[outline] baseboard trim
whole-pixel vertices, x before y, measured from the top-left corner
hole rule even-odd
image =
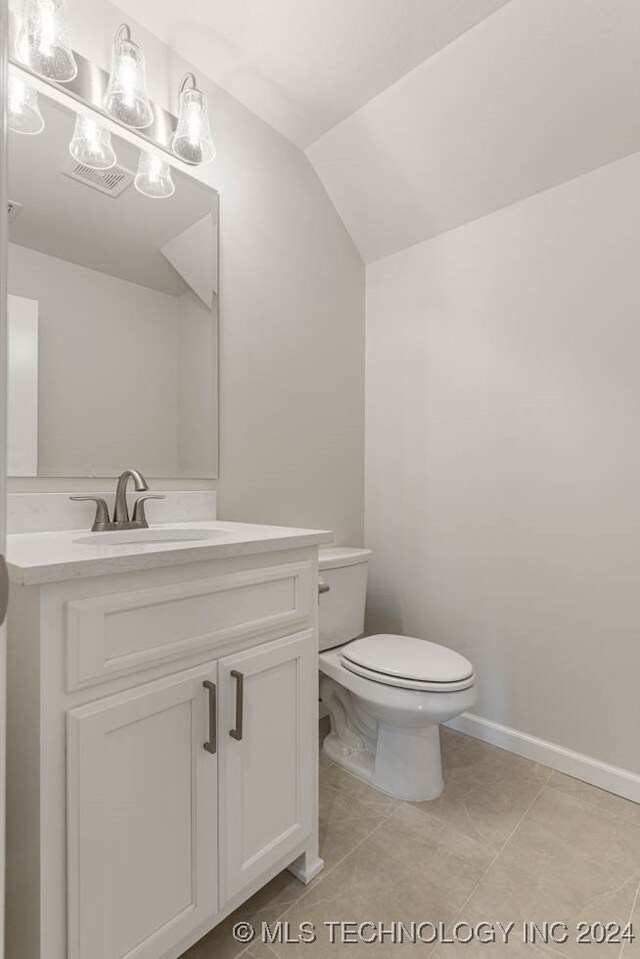
[[[640,775],[544,740],[538,738],[471,713],[465,713],[447,723],[448,727],[536,762],[632,801],[640,803]]]

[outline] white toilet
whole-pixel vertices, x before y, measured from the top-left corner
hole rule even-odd
[[[439,725],[471,708],[478,698],[472,664],[458,653],[423,639],[394,635],[377,635],[359,638],[363,632],[369,549],[320,548],[320,580],[330,587],[320,595],[320,696],[331,717],[331,731],[324,740],[324,752],[332,761],[384,792],[404,800],[421,801],[437,798],[443,788]]]

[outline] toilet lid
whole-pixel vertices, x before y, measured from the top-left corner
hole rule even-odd
[[[412,683],[445,684],[457,684],[474,678],[473,666],[465,657],[450,649],[428,641],[412,637],[383,634],[363,638],[350,643],[340,651],[345,666],[353,665],[361,675],[365,670],[401,681],[408,681]]]

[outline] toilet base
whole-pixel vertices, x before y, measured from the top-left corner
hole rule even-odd
[[[324,751],[328,758],[354,775],[385,793],[405,801],[420,802],[436,799],[443,791],[443,781],[439,725],[472,708],[478,698],[475,683],[465,689],[441,692],[414,690],[376,682],[347,670],[340,661],[344,646],[320,653],[320,698],[331,718],[331,733],[325,738]]]
[[[340,740],[333,731],[324,738],[323,752],[330,760],[358,778],[390,796],[407,801],[421,802],[436,799],[443,791],[443,782],[439,730],[436,724],[418,729],[396,728],[379,724],[375,752],[369,749],[354,748]]]
[[[325,736],[323,743],[323,753],[334,763],[340,766],[358,778],[372,785],[375,757],[370,751],[354,749],[342,742],[335,733],[331,732]]]

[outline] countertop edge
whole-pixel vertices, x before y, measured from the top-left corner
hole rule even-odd
[[[22,566],[6,561],[11,585],[33,586],[105,576],[209,561],[328,544],[333,542],[334,534],[329,531],[313,531],[272,538],[225,543],[212,543],[205,545],[192,545],[178,549],[151,551],[142,554],[83,559],[73,562],[49,563],[45,565]]]

